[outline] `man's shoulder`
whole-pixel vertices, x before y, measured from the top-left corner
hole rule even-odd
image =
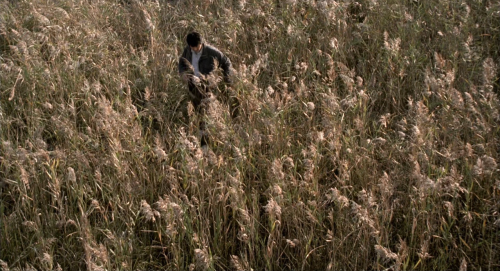
[[[185,47],[184,48],[182,53],[182,57],[188,57],[186,56],[190,55],[190,53],[191,51],[189,46],[187,46]]]
[[[222,52],[219,49],[212,45],[205,43],[204,45],[204,49],[205,49],[207,54],[220,53]]]
[[[203,43],[204,48],[211,50],[218,50],[216,47],[208,43]]]

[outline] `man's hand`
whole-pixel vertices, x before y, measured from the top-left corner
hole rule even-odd
[[[199,86],[201,85],[201,81],[199,77],[192,75],[191,75],[189,79],[190,79],[191,83],[195,85],[195,86]]]
[[[196,86],[200,86],[201,84],[202,83],[200,78],[194,75],[187,73],[182,73],[180,76],[182,81],[187,84],[191,84]]]
[[[189,77],[191,76],[186,73],[182,73],[181,75],[181,79],[184,83],[188,83],[189,81]]]

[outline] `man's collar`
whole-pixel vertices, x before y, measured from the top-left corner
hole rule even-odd
[[[198,52],[196,52],[190,48],[192,54],[201,55],[202,54],[205,47],[205,44],[202,44],[202,47],[200,51]]]

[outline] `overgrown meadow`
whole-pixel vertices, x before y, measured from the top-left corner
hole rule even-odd
[[[147,1],[80,0],[0,0],[0,270],[387,270],[500,270],[500,200],[499,151],[500,3],[493,0],[326,0],[233,0]],[[240,116],[232,120],[227,104],[212,100],[207,119],[211,141],[209,151],[199,148],[198,117],[188,101],[187,88],[178,77],[177,66],[187,32],[198,29],[208,42],[229,56],[234,67],[232,94],[241,101]]]

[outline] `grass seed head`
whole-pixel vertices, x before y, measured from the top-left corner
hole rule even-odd
[[[154,222],[156,221],[155,214],[152,209],[150,205],[145,201],[147,200],[141,200],[141,206],[140,211],[146,221],[150,221]]]
[[[392,260],[396,260],[398,257],[398,255],[387,248],[380,245],[375,245],[375,249],[379,258],[380,258],[385,262]]]

